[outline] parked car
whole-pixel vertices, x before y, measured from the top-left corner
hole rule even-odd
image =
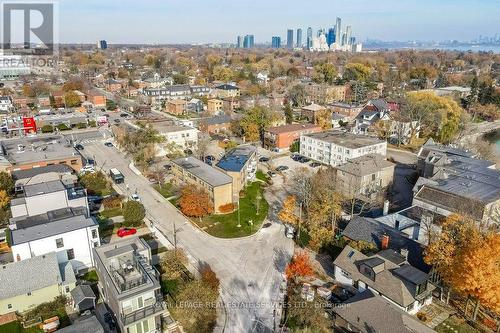
[[[293,154],[295,155],[291,155],[292,160],[297,161],[301,161],[299,160],[303,157],[297,154]]]
[[[285,228],[285,236],[288,238],[293,239],[295,234],[295,229],[294,227],[290,225],[286,225]]]
[[[134,228],[132,228],[122,227],[118,229],[117,234],[120,237],[125,237],[131,235],[133,235],[137,233],[137,230]]]
[[[95,164],[95,160],[93,159],[86,159],[86,165],[89,165],[94,166]]]
[[[80,169],[80,173],[84,174],[85,173],[91,173],[95,172],[95,169],[93,165],[86,165]]]
[[[121,122],[120,119],[114,119],[115,124],[116,123],[120,123]]]
[[[129,116],[127,113],[122,113],[121,112],[120,117],[125,118]]]
[[[80,150],[84,150],[84,146],[81,144],[77,144],[73,147],[75,147],[75,149]]]
[[[267,173],[270,177],[274,177],[278,174],[274,171],[268,171]]]
[[[301,157],[300,157],[298,161],[301,163],[307,163],[312,159],[303,156]]]
[[[113,143],[109,142],[105,142],[104,145],[107,147],[114,147]]]
[[[168,164],[165,164],[163,167],[167,170],[171,170],[172,168],[172,166]]]
[[[289,168],[288,166],[280,165],[282,166],[279,166],[274,170],[280,172],[290,169]]]
[[[321,166],[321,163],[317,162],[313,162],[309,164],[310,166],[314,168],[317,167]]]
[[[259,160],[259,162],[268,162],[269,160],[269,158],[267,157],[260,157]]]
[[[273,152],[278,153],[281,151],[277,148],[272,148],[270,151]]]
[[[207,160],[214,161],[216,159],[215,156],[211,155],[209,155],[205,156],[205,158],[206,162]]]
[[[141,199],[137,193],[135,193],[131,195],[130,198],[132,200],[137,202],[141,202]]]

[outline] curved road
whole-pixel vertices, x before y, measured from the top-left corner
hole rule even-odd
[[[274,319],[274,309],[278,308],[275,304],[281,302],[283,297],[279,288],[283,278],[282,273],[293,252],[293,242],[285,237],[283,228],[280,224],[274,223],[248,238],[227,240],[215,238],[201,231],[195,227],[167,201],[149,185],[147,180],[131,171],[128,166],[129,162],[116,148],[105,147],[102,142],[86,145],[83,154],[96,159],[98,168],[102,168],[106,172],[113,167],[117,168],[123,173],[131,195],[136,189],[146,209],[149,218],[154,221],[154,225],[172,241],[174,221],[177,231],[177,244],[187,252],[192,264],[197,265],[208,263],[217,274],[221,282],[221,297],[225,304],[226,311],[218,310],[219,318],[216,332],[267,332],[262,327],[272,330],[279,322],[279,318]],[[118,186],[123,193],[128,193],[125,184]]]

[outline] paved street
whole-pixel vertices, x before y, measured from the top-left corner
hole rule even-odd
[[[221,281],[221,297],[226,305],[227,318],[223,310],[219,310],[219,321],[216,331],[222,332],[225,325],[225,332],[252,332],[254,327],[262,327],[262,323],[269,328],[273,328],[273,315],[274,303],[281,301],[279,287],[282,280],[282,272],[293,251],[293,242],[285,237],[283,227],[277,223],[273,223],[253,236],[244,239],[228,240],[214,238],[196,228],[169,203],[149,185],[148,181],[141,176],[135,174],[128,166],[128,162],[116,148],[105,147],[102,141],[86,145],[83,154],[96,159],[98,168],[102,167],[104,173],[113,167],[117,168],[125,175],[125,184],[121,184],[118,189],[127,194],[126,183],[128,187],[128,195],[137,190],[147,211],[148,218],[171,240],[173,239],[173,224],[176,224],[178,245],[184,249],[195,264],[208,263],[217,274]],[[280,318],[276,318],[277,325]]]

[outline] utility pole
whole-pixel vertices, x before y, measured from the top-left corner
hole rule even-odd
[[[177,250],[177,246],[176,231],[177,233],[176,227],[175,218],[172,219],[173,223],[173,230],[174,246],[174,250]]]
[[[299,226],[297,235],[298,239],[299,241],[300,239],[301,224],[302,210],[302,204],[303,206],[302,202],[300,202],[299,209]]]

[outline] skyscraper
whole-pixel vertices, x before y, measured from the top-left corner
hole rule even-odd
[[[313,31],[311,27],[308,27],[307,32],[307,49],[310,49],[312,46]]]
[[[297,38],[296,43],[297,41],[296,47],[298,48],[302,48],[302,29],[298,28],[300,29],[297,29]]]
[[[253,48],[254,46],[254,35],[245,35],[243,42],[243,47],[246,48]]]
[[[272,39],[272,48],[280,48],[281,46],[281,38],[278,36],[273,36]]]
[[[293,49],[294,45],[294,41],[293,43],[294,37],[294,33],[293,29],[288,29],[287,32],[287,48]]]
[[[328,46],[331,46],[334,42],[335,44],[336,33],[335,28],[330,28],[328,31],[327,38],[327,42]]]
[[[243,48],[243,38],[242,36],[238,36],[237,39],[237,48]]]
[[[340,45],[341,45],[341,39],[342,35],[341,26],[341,18],[339,17],[336,18],[335,33],[335,42]]]
[[[350,42],[352,31],[352,29],[350,25],[347,25],[346,28],[346,43],[347,45],[351,45]]]
[[[107,41],[105,40],[100,40],[97,44],[98,49],[107,49]]]

